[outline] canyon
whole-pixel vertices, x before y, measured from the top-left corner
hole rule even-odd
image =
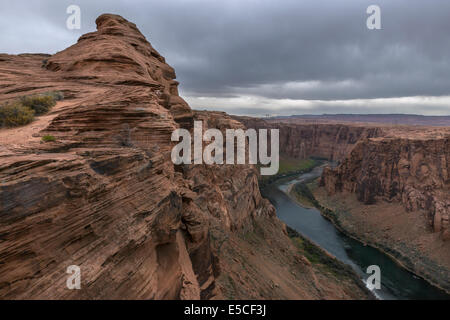
[[[24,127],[0,128],[0,299],[357,299],[373,298],[356,275],[325,252],[316,250],[326,263],[310,261],[289,236],[286,225],[279,220],[271,203],[260,195],[257,169],[252,165],[174,165],[170,156],[173,145],[171,135],[174,130],[183,128],[192,132],[194,121],[202,121],[204,131],[214,127],[223,133],[228,129],[246,129],[246,123],[221,112],[195,111],[179,96],[175,71],[150,44],[134,24],[117,15],[105,14],[96,19],[97,31],[82,35],[76,44],[54,55],[40,54],[0,55],[0,102],[49,91],[61,91],[65,96],[49,112]],[[336,126],[323,133],[335,139],[327,144],[316,145],[318,129],[299,130],[294,127],[285,130],[286,151],[297,157],[314,155],[342,160],[359,138],[379,136],[378,129],[350,128]],[[66,287],[67,269],[72,264],[81,269],[81,290],[70,290]],[[305,138],[305,144],[295,145],[295,139]],[[41,137],[52,135],[52,141],[44,142]]]
[[[248,127],[253,128],[271,127],[280,129],[280,155],[302,159],[310,157],[321,158],[336,162],[337,166],[325,168],[318,184],[314,186],[313,193],[317,200],[335,214],[330,217],[340,230],[363,242],[378,248],[390,255],[407,269],[448,291],[450,290],[450,246],[449,242],[450,192],[450,127],[396,125],[330,120],[317,118],[312,122],[310,118],[262,119],[255,119],[247,117],[236,117]]]

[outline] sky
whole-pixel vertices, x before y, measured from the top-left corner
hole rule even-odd
[[[446,0],[228,0],[130,0],[124,1],[106,0],[62,0],[4,1],[0,5],[0,53],[14,54],[28,52],[54,53],[74,44],[83,33],[95,31],[95,18],[103,13],[116,13],[135,23],[154,48],[158,50],[175,69],[180,83],[180,95],[195,109],[221,110],[232,114],[261,115],[276,115],[338,113],[400,113],[434,115],[450,115],[450,1]],[[66,28],[67,7],[74,4],[81,8],[81,30],[70,30]],[[365,22],[369,16],[366,12],[369,5],[378,5],[381,10],[381,30],[369,30]]]

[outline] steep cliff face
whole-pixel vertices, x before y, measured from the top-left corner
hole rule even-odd
[[[260,119],[245,117],[234,117],[245,124],[249,128],[253,128],[257,129],[264,128],[278,128],[280,136],[280,152],[287,156],[299,159],[305,159],[309,157],[313,157],[324,158],[333,161],[341,160],[347,156],[359,140],[366,138],[378,137],[382,135],[382,129],[377,127],[369,127],[341,124],[328,124],[324,123],[312,124],[305,123],[301,124],[296,124],[274,120],[267,121]]]
[[[36,55],[12,56],[2,55],[2,98],[7,99],[26,94],[51,90],[62,90],[67,99],[54,108],[39,131],[21,141],[10,141],[2,145],[0,173],[1,177],[0,201],[1,237],[0,296],[6,298],[200,298],[202,289],[195,273],[204,261],[192,259],[190,255],[199,246],[207,257],[212,255],[208,245],[208,225],[202,223],[203,213],[191,202],[195,194],[181,174],[176,172],[170,159],[170,135],[179,125],[192,120],[193,114],[189,107],[177,94],[174,71],[150,45],[133,24],[118,16],[104,15],[97,19],[98,31],[81,37],[77,44],[50,57]],[[77,264],[82,271],[83,290],[66,290],[66,267]],[[53,143],[42,143],[38,137],[51,133],[57,140]]]
[[[274,208],[260,196],[253,168],[249,166],[213,168],[198,167],[176,171],[170,159],[171,132],[180,126],[189,129],[195,114],[178,94],[174,71],[151,46],[133,24],[118,16],[104,15],[97,19],[98,31],[82,36],[77,44],[42,61],[43,55],[3,56],[6,68],[2,89],[2,99],[34,92],[41,88],[61,90],[67,95],[63,106],[56,106],[48,121],[36,135],[52,134],[56,142],[43,144],[37,139],[3,145],[1,164],[1,249],[0,286],[1,296],[7,298],[191,298],[210,297],[214,295],[214,259],[209,242],[209,221],[213,216],[223,221],[228,229],[237,228],[251,220],[249,215],[259,213],[273,216]],[[70,265],[79,265],[86,285],[84,290],[66,290],[66,268]],[[25,59],[31,71],[28,78],[10,69],[23,67]],[[224,118],[222,126],[243,126],[232,120]],[[238,191],[245,195],[238,198]]]
[[[449,221],[450,209],[450,138],[426,139],[385,138],[381,139],[368,139],[360,142],[337,169],[325,169],[322,178],[321,183],[331,195],[337,192],[348,192],[357,194],[358,200],[366,204],[372,204],[379,200],[401,202],[408,211],[424,210],[428,213],[430,222],[435,232],[441,232],[443,239],[450,239]]]
[[[323,273],[300,254],[287,236],[284,225],[276,218],[274,208],[259,193],[256,172],[252,165],[203,166],[199,165],[174,166],[169,155],[172,149],[171,134],[176,128],[192,129],[193,119],[202,120],[205,128],[239,128],[243,125],[222,113],[193,112],[178,94],[174,71],[132,23],[119,16],[107,14],[96,19],[98,31],[82,36],[75,45],[54,55],[0,55],[0,101],[7,100],[28,94],[57,90],[64,92],[65,100],[57,104],[50,113],[22,128],[0,129],[0,297],[4,299],[40,298],[61,299],[168,299],[253,298],[368,298],[367,293],[354,281],[345,282]],[[70,290],[66,287],[67,269],[71,264],[81,268],[81,290]],[[53,135],[56,141],[43,143],[41,137],[47,134]]]

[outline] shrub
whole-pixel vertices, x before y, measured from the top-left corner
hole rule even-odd
[[[35,111],[23,105],[19,102],[15,101],[16,102],[7,103],[0,106],[0,127],[13,127],[27,124],[33,121],[34,117]]]
[[[57,101],[60,101],[64,99],[64,95],[63,92],[59,91],[51,91],[43,94],[44,95],[48,95],[52,97]]]
[[[54,136],[50,135],[44,135],[42,138],[42,140],[45,142],[49,142],[54,141],[57,139]]]
[[[34,119],[34,115],[40,115],[49,111],[56,103],[56,101],[62,100],[64,97],[62,92],[58,91],[51,91],[45,93],[27,96],[22,97],[11,102],[8,102],[0,106],[0,127],[13,127],[28,124]]]
[[[53,107],[56,103],[56,101],[54,97],[50,95],[44,94],[46,95],[40,95],[26,96],[21,98],[20,101],[21,102],[23,106],[28,107],[33,110],[34,110],[36,115],[40,115],[45,113],[49,111],[51,107]]]

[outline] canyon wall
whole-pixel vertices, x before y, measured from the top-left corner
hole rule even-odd
[[[359,201],[370,205],[378,200],[390,202],[396,201],[402,203],[408,211],[424,210],[428,215],[430,224],[435,232],[440,232],[443,239],[449,239],[450,193],[449,163],[450,157],[449,143],[450,129],[443,128],[392,126],[354,123],[312,123],[289,120],[267,120],[235,116],[249,128],[278,128],[280,132],[280,152],[287,156],[299,159],[318,157],[341,162],[336,169],[325,168],[320,184],[325,187],[330,195],[342,192],[356,193]]]
[[[242,122],[249,128],[259,129],[266,128],[275,128],[279,129],[280,143],[280,153],[286,156],[301,159],[305,159],[311,157],[324,158],[331,161],[337,161],[341,160],[347,156],[359,140],[366,138],[376,137],[382,135],[382,130],[377,127],[372,127],[354,126],[343,124],[328,124],[324,123],[312,124],[305,123],[301,124],[295,124],[273,120],[266,120],[247,117],[241,117],[235,116],[235,118]]]
[[[224,165],[220,166],[186,165],[175,166],[171,160],[171,134],[177,127],[191,130],[194,119],[203,121],[204,128],[243,128],[242,124],[221,112],[194,112],[178,94],[174,71],[132,23],[117,15],[106,14],[97,18],[97,31],[82,36],[76,44],[52,56],[40,54],[0,55],[0,102],[31,94],[55,90],[63,92],[65,97],[50,112],[24,127],[0,129],[0,299],[180,299],[249,298],[365,298],[370,297],[357,281],[344,282],[322,272],[300,253],[288,237],[284,225],[277,219],[273,206],[260,196],[255,168],[250,165]],[[81,268],[81,290],[69,290],[66,285],[67,269],[71,264]],[[53,135],[54,141],[42,142],[43,135]]]
[[[449,221],[450,209],[450,137],[433,139],[421,138],[397,138],[367,139],[358,143],[346,159],[335,169],[326,168],[323,173],[321,183],[331,195],[337,192],[348,192],[357,194],[358,200],[366,204],[372,204],[379,200],[390,202],[394,201],[401,202],[408,211],[425,210],[429,217],[429,222],[435,232],[441,232],[443,239],[450,239]]]

